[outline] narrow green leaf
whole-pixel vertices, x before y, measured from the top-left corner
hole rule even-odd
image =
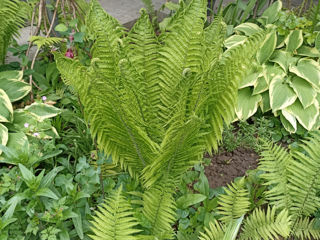
[[[201,194],[186,194],[177,199],[176,204],[177,202],[177,207],[180,209],[185,209],[195,204],[199,203],[203,201],[207,198],[205,195]]]
[[[8,130],[4,125],[0,123],[0,144],[4,146],[6,146],[6,145],[8,141]],[[0,156],[2,152],[0,149]]]
[[[0,88],[0,122],[11,122],[13,119],[13,108],[10,100],[7,94]]]
[[[32,181],[35,177],[33,173],[23,165],[21,164],[19,164],[19,168],[23,178],[26,182],[28,182]]]
[[[78,209],[77,213],[77,217],[73,217],[72,220],[77,233],[79,238],[82,239],[84,238],[82,223],[82,220],[80,211]]]
[[[266,38],[257,54],[257,58],[260,64],[262,64],[268,60],[273,53],[276,47],[277,40],[277,36],[276,31],[273,31],[267,35]]]
[[[57,195],[48,188],[40,188],[36,193],[35,195],[38,196],[46,197],[57,200],[59,199]]]
[[[290,33],[285,41],[286,45],[286,50],[289,52],[293,52],[299,48],[303,43],[303,35],[302,30],[294,30],[290,32]]]
[[[45,175],[41,181],[41,185],[39,186],[44,187],[49,187],[52,182],[58,173],[64,169],[64,167],[62,166],[58,166],[60,167],[56,167],[49,172],[49,173]]]

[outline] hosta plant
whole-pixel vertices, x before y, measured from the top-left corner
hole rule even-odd
[[[165,32],[156,35],[147,13],[142,9],[140,18],[128,33],[117,21],[103,10],[97,0],[93,0],[87,18],[87,37],[94,40],[91,52],[92,57],[90,66],[81,65],[81,58],[66,58],[63,53],[54,52],[58,68],[66,82],[77,92],[84,107],[85,118],[89,123],[92,135],[100,148],[133,177],[139,181],[143,190],[136,194],[139,200],[132,202],[128,202],[123,192],[119,191],[110,197],[107,204],[100,208],[95,219],[92,239],[136,239],[145,236],[161,239],[172,239],[174,235],[171,225],[175,222],[175,205],[173,193],[183,174],[202,158],[203,151],[216,149],[221,137],[224,122],[229,123],[233,118],[239,80],[245,74],[258,47],[265,34],[263,30],[249,38],[244,44],[223,53],[222,48],[225,32],[225,25],[219,17],[205,30],[207,0],[192,0],[186,8],[179,9],[168,24]],[[140,206],[133,210],[132,204],[136,203]]]
[[[317,211],[320,205],[319,189],[320,153],[319,149],[320,139],[320,132],[318,131],[313,133],[296,148],[288,152],[284,148],[266,143],[264,144],[258,169],[263,172],[260,176],[267,187],[265,191],[266,203],[249,211],[250,200],[249,195],[249,191],[245,184],[243,178],[233,183],[225,190],[225,194],[220,196],[218,209],[221,216],[219,221],[214,220],[202,235],[201,240],[216,240],[221,239],[225,236],[227,227],[244,216],[238,239],[281,239],[313,239],[320,239],[320,229],[316,227],[313,216]],[[230,240],[236,238],[227,238]]]
[[[60,113],[60,109],[42,102],[36,102],[23,108],[13,109],[17,106],[16,102],[23,99],[31,90],[31,86],[23,81],[23,72],[19,71],[5,71],[0,73],[0,148],[0,162],[9,162],[10,148],[21,149],[27,144],[27,135],[34,137],[49,138],[57,136],[55,129],[51,125],[50,119]],[[2,151],[7,153],[1,155]]]
[[[236,27],[235,30],[238,34],[232,36],[225,41],[225,45],[229,50],[239,44],[252,34],[264,27],[275,29],[268,34],[265,39],[261,48],[257,54],[250,74],[240,82],[239,89],[239,100],[236,109],[236,115],[239,120],[245,120],[255,114],[259,107],[262,112],[272,111],[275,116],[280,116],[281,121],[286,130],[292,133],[296,132],[300,125],[307,130],[315,129],[319,127],[319,117],[320,65],[318,61],[320,53],[315,47],[311,48],[305,42],[303,31],[298,29],[288,31],[286,35],[281,35],[277,28],[277,21],[280,15],[281,5],[281,1],[276,2],[267,9],[260,19],[260,26],[253,23],[245,23]]]

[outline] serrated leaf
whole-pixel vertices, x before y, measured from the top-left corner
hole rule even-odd
[[[285,41],[286,45],[286,51],[291,52],[293,52],[299,48],[303,43],[303,35],[302,30],[292,30],[288,36]]]
[[[5,91],[9,98],[11,102],[14,102],[19,100],[26,96],[31,90],[31,86],[28,84],[22,81],[14,80],[12,79],[0,78],[0,88]]]
[[[48,118],[51,118],[56,116],[61,113],[61,110],[53,106],[47,104],[41,103],[34,103],[31,105],[27,106],[24,110],[29,113],[36,117],[39,122],[41,122]]]
[[[318,91],[320,91],[320,67],[319,63],[311,59],[300,59],[296,66],[292,66],[289,68],[290,72],[291,72],[302,78],[306,80]]]
[[[273,31],[267,35],[266,38],[257,54],[257,58],[259,63],[262,64],[268,60],[273,53],[276,47],[277,40],[277,36],[276,31]]]
[[[6,145],[8,141],[8,130],[4,125],[0,123],[0,144],[4,146],[6,146]],[[0,154],[1,156],[2,152],[0,149]]]
[[[5,90],[0,89],[0,122],[11,122],[13,119],[13,108],[10,100],[8,96],[4,91]]]
[[[300,101],[304,108],[306,108],[313,104],[314,100],[316,99],[317,93],[309,83],[305,80],[297,76],[294,76],[291,80],[290,85],[297,95]]]
[[[185,209],[195,204],[199,203],[203,201],[207,198],[205,195],[201,194],[186,194],[177,199],[176,204],[177,202],[177,207],[180,209]]]
[[[295,103],[286,108],[286,111],[294,115],[301,125],[306,129],[310,131],[314,126],[316,123],[317,119],[319,115],[319,106],[318,101],[314,101],[314,103],[310,106],[309,107],[304,109],[302,105],[298,99]]]
[[[247,23],[243,23],[234,28],[234,30],[244,33],[247,36],[249,36],[254,34],[262,30],[259,26],[253,23],[245,22]]]
[[[230,48],[239,44],[240,44],[244,43],[247,38],[246,36],[242,35],[234,35],[226,39],[224,43],[225,47],[229,49]]]
[[[282,77],[278,76],[275,76],[277,77],[273,78],[270,84],[269,89],[270,104],[273,112],[283,109],[290,105],[294,103],[297,98],[296,94],[293,90],[285,81]]]
[[[239,120],[242,121],[246,120],[247,119],[251,116],[257,111],[258,105],[259,103],[262,99],[261,95],[259,94],[252,96],[252,91],[249,86],[246,88],[240,89],[238,92],[238,103],[236,109],[236,114]]]

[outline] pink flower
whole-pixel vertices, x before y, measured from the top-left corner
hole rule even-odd
[[[29,126],[29,123],[25,123],[24,126],[26,128],[30,127]]]
[[[36,132],[32,135],[35,137],[39,137],[41,135],[37,132]]]
[[[46,96],[42,96],[42,100],[45,101],[47,100],[47,97]]]
[[[74,57],[74,56],[73,52],[71,48],[69,48],[66,53],[65,55],[68,59],[69,58],[73,59]]]

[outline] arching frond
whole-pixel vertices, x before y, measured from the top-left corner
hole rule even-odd
[[[284,149],[278,145],[274,145],[270,143],[264,143],[262,147],[263,151],[262,151],[258,169],[265,172],[260,177],[266,180],[265,185],[272,186],[266,192],[266,196],[269,202],[272,206],[276,207],[281,210],[284,209],[290,209],[292,203],[291,200],[290,190],[288,185],[289,181],[289,176],[290,174],[288,170],[289,165],[292,164],[293,159],[289,153]]]
[[[292,197],[292,206],[290,210],[295,217],[295,218],[299,218],[302,216],[309,216],[313,213],[319,208],[320,204],[320,199],[318,194],[320,189],[320,181],[319,177],[320,171],[320,132],[314,132],[305,140],[298,146],[304,151],[300,151],[294,148],[291,152],[291,154],[294,158],[296,160],[292,162],[289,167],[290,174],[289,183],[290,193]]]
[[[161,181],[156,185],[145,191],[143,198],[144,204],[143,211],[144,215],[149,221],[151,225],[151,234],[159,239],[173,239],[173,230],[171,226],[174,222],[176,218],[176,209],[175,202],[173,197],[174,187],[173,183],[168,175],[168,178]]]
[[[291,223],[289,215],[287,210],[283,210],[278,214],[276,216],[276,208],[269,209],[269,206],[266,212],[260,209],[256,209],[251,215],[250,214],[244,222],[244,226],[240,235],[240,239],[253,240],[260,239],[267,240],[271,240],[278,239],[279,236],[288,237],[290,233],[290,229]]]
[[[225,226],[220,223],[216,220],[213,220],[215,221],[209,223],[209,228],[205,228],[205,233],[201,232],[200,235],[199,240],[220,240],[224,238],[225,232]]]
[[[28,11],[28,7],[26,3],[16,0],[1,0],[0,3],[0,64],[3,64],[6,56],[8,46],[9,46],[13,37],[18,35],[18,31],[24,24],[27,17]]]
[[[239,218],[248,212],[250,204],[248,193],[247,189],[245,189],[244,182],[244,178],[243,178],[238,181],[230,184],[232,185],[228,185],[228,188],[225,188],[225,194],[220,195],[218,201],[219,206],[218,208],[218,212],[222,215],[221,220],[227,223],[235,219]]]
[[[133,235],[142,231],[136,228],[139,223],[137,219],[133,215],[134,213],[132,208],[128,202],[122,194],[122,186],[119,189],[113,192],[109,198],[107,198],[106,202],[99,207],[99,211],[96,211],[96,216],[93,217],[92,226],[91,230],[93,231],[94,235],[88,235],[94,240],[135,240],[139,239]]]
[[[44,46],[51,46],[53,45],[61,42],[65,40],[63,38],[53,37],[49,37],[49,38],[41,36],[32,36],[30,39],[31,42],[36,45],[39,49],[43,47]]]
[[[315,222],[315,219],[310,220],[309,218],[301,218],[297,220],[295,230],[292,234],[300,239],[320,239],[320,229],[316,229],[314,226]]]

